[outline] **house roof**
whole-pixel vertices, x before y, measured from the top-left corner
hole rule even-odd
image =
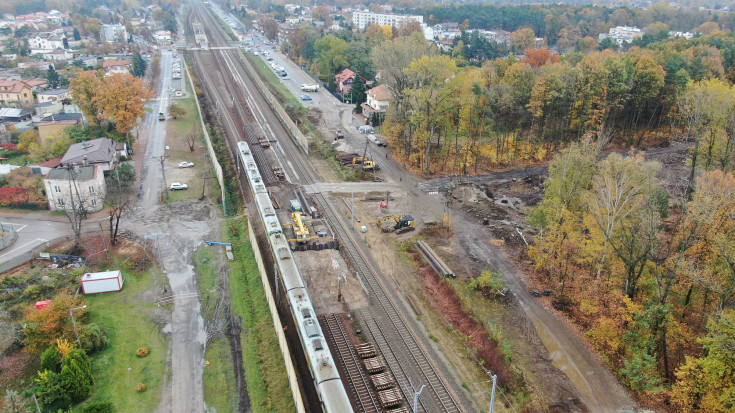
[[[61,162],[63,164],[83,164],[85,156],[88,163],[92,164],[97,163],[107,163],[114,159],[115,155],[115,142],[107,138],[100,138],[93,140],[74,144],[69,147]]]
[[[64,94],[69,92],[69,89],[52,89],[54,90],[49,90],[38,92],[37,95],[59,95]]]
[[[62,159],[62,157],[58,157],[41,163],[34,164],[28,166],[38,166],[43,167],[54,168],[59,165]]]
[[[392,94],[389,89],[387,85],[383,84],[372,88],[365,93],[369,96],[376,100],[381,101],[388,101],[392,100]]]
[[[44,85],[48,84],[48,81],[43,79],[34,79],[25,81],[23,82],[31,88]],[[44,64],[48,64],[49,63],[43,62]]]
[[[30,112],[26,110],[17,108],[0,108],[0,118],[15,118],[30,114]]]
[[[338,73],[335,77],[337,83],[344,82],[348,79],[352,78],[355,76],[355,72],[347,68],[345,68],[339,73]]]
[[[42,122],[59,121],[67,121],[69,120],[73,121],[77,121],[81,119],[82,115],[81,113],[56,113],[58,114],[53,114],[46,117],[42,119]]]
[[[61,120],[59,121],[42,121],[37,124],[38,127],[44,126],[55,125],[69,125],[69,126],[77,124],[77,121],[73,120]]]
[[[129,60],[123,59],[108,59],[103,62],[103,68],[107,68],[115,66],[131,66],[132,64],[133,63]]]
[[[86,166],[80,166],[77,168],[70,168],[73,173],[70,177],[70,169],[58,167],[50,170],[45,179],[52,179],[63,180],[74,179],[78,181],[83,181],[90,180],[94,178],[96,174],[97,165],[90,165]]]

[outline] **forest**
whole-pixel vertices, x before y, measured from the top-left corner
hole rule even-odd
[[[284,50],[327,83],[340,69],[348,67],[367,79],[376,76],[392,90],[393,98],[380,130],[389,140],[393,156],[413,172],[426,176],[487,173],[499,168],[550,163],[542,202],[529,212],[528,224],[537,232],[527,251],[539,281],[554,294],[554,306],[572,319],[622,382],[645,404],[662,411],[730,412],[735,404],[735,179],[735,34],[729,32],[731,17],[655,4],[649,11],[562,6],[445,6],[425,9],[429,21],[458,21],[467,29],[480,26],[512,29],[510,46],[492,44],[468,30],[456,39],[451,53],[442,53],[414,27],[369,27],[363,32],[325,34],[305,25],[295,32]],[[649,27],[649,35],[621,48],[595,41],[597,34],[618,23]],[[690,148],[680,165],[663,165],[646,159],[641,150],[654,146],[663,148],[677,141]],[[699,33],[692,39],[669,38],[668,30],[691,30]],[[543,35],[547,47],[536,48],[528,40]],[[596,11],[596,17],[582,16],[579,10]]]

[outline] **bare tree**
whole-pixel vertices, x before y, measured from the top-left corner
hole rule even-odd
[[[79,245],[81,238],[82,223],[87,217],[89,206],[95,203],[97,198],[96,192],[87,194],[87,193],[82,194],[77,181],[81,172],[81,168],[94,168],[89,166],[82,167],[75,165],[67,164],[65,168],[67,172],[68,186],[68,198],[63,198],[63,212],[69,221],[74,235],[74,244],[75,250]]]
[[[194,146],[200,135],[196,129],[190,129],[185,136],[186,141],[189,147],[192,152],[194,151]]]
[[[110,239],[111,245],[116,245],[120,221],[122,216],[131,210],[132,185],[135,181],[135,169],[129,164],[123,163],[112,172],[106,180],[107,189],[104,201],[104,204],[108,211]]]

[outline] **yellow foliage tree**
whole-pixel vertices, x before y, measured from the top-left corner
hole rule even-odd
[[[126,73],[122,74],[114,74],[105,78],[102,85],[94,99],[100,110],[98,117],[100,119],[114,122],[117,131],[122,134],[127,135],[133,127],[136,122],[138,117],[145,118],[145,105],[149,99],[153,97],[153,92],[145,86],[143,80]]]
[[[77,73],[75,77],[69,79],[69,87],[73,101],[80,109],[89,123],[95,126],[99,125],[97,116],[98,114],[98,108],[96,99],[102,84],[103,75],[101,71],[82,71]]]

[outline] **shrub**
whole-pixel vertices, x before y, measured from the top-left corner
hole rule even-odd
[[[61,354],[55,346],[50,346],[42,353],[41,358],[41,364],[39,370],[40,372],[47,370],[57,373],[60,371],[61,359]]]
[[[473,290],[482,290],[486,291],[492,295],[502,295],[501,291],[505,288],[505,284],[502,272],[492,272],[488,270],[484,270],[479,277],[470,281],[468,284],[469,288]]]
[[[136,391],[141,392],[142,392],[146,390],[146,388],[145,384],[141,383],[136,386]]]
[[[98,324],[89,324],[80,332],[80,340],[83,351],[84,350],[89,354],[93,354],[105,348],[109,343],[106,333]]]
[[[90,361],[84,350],[72,350],[62,362],[61,372],[59,376],[60,387],[67,392],[68,398],[72,403],[78,403],[90,396],[92,391],[93,380]]]
[[[113,413],[114,411],[113,404],[110,402],[96,402],[86,406],[82,409],[82,413]]]
[[[138,349],[136,355],[141,358],[145,357],[149,354],[150,350],[148,348],[144,347]]]

